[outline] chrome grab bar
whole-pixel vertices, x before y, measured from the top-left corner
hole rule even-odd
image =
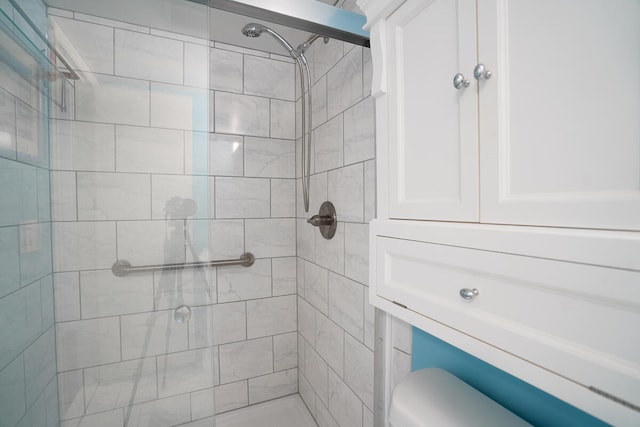
[[[118,260],[113,264],[112,269],[113,274],[118,277],[125,277],[131,273],[160,271],[169,270],[178,270],[188,268],[211,267],[240,265],[246,267],[248,267],[254,264],[255,258],[253,254],[249,252],[246,252],[237,259],[219,260],[214,260],[201,262],[185,263],[177,263],[157,265],[132,266],[131,263],[125,260]]]

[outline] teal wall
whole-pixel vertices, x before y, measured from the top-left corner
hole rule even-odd
[[[417,328],[413,328],[412,371],[429,367],[437,367],[448,371],[491,398],[535,426],[554,427],[599,427],[609,425],[566,403],[495,367]]]

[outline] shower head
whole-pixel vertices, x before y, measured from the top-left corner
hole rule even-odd
[[[295,59],[300,59],[306,63],[306,59],[301,53],[301,52],[295,49],[281,36],[275,31],[270,28],[260,24],[256,23],[249,23],[243,27],[242,32],[245,36],[253,38],[257,38],[264,32],[268,33],[280,43],[288,52],[291,57]]]
[[[262,25],[255,23],[250,23],[246,25],[245,25],[242,30],[242,34],[248,37],[253,38],[259,37],[266,28]]]

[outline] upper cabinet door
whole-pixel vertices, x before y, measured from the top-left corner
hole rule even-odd
[[[640,0],[478,0],[478,61],[493,71],[493,77],[479,81],[480,104],[481,184],[480,222],[534,225],[636,230],[640,229]]]
[[[477,84],[472,75],[476,56],[476,0],[409,0],[387,19],[388,88],[389,188],[389,212],[391,218],[461,221],[478,221]],[[454,88],[453,79],[458,72],[470,81],[458,89]]]

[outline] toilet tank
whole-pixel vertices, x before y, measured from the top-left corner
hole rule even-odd
[[[397,385],[393,393],[389,416],[390,427],[498,427],[502,426],[517,427],[531,425],[494,401],[446,371],[436,368],[426,368],[414,372]]]

